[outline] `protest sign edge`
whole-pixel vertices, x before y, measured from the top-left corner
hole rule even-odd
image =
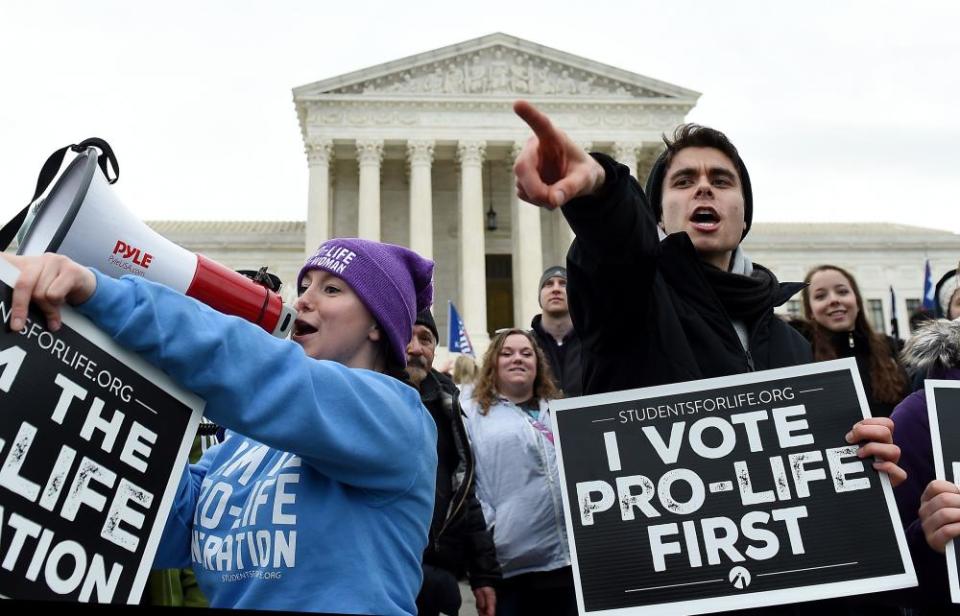
[[[939,380],[929,379],[924,381],[924,384],[931,441],[934,455],[935,478],[956,483],[956,477],[952,480],[947,478],[943,449],[936,402],[936,389],[941,388],[960,389],[960,382],[949,380]],[[950,540],[946,545],[945,551],[951,601],[956,604],[960,602],[960,576],[958,576],[958,565],[955,544],[955,540]]]

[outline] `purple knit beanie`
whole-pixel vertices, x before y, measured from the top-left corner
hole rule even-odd
[[[350,286],[373,316],[388,339],[393,359],[398,365],[406,365],[406,348],[409,342],[417,313],[431,306],[433,298],[432,274],[434,267],[433,262],[404,247],[356,238],[336,238],[325,241],[305,263],[298,274],[297,283],[298,290],[306,272],[317,269],[326,271],[342,279]]]

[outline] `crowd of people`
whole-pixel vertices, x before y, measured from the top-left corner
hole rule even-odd
[[[751,228],[754,206],[749,173],[735,146],[718,130],[688,123],[676,129],[642,188],[627,168],[601,153],[588,154],[535,107],[520,100],[514,110],[534,132],[515,163],[518,196],[530,204],[562,212],[576,235],[565,264],[546,268],[538,288],[541,311],[528,327],[497,331],[478,364],[461,355],[449,375],[433,366],[439,335],[431,312],[433,263],[406,248],[354,238],[329,239],[305,262],[298,276],[297,320],[291,340],[277,340],[247,322],[221,314],[164,287],[133,276],[115,280],[54,254],[28,258],[5,255],[19,270],[9,327],[22,328],[30,300],[44,313],[51,331],[60,328],[60,306],[69,303],[109,334],[206,400],[205,415],[227,429],[226,437],[184,468],[156,557],[155,569],[192,568],[201,597],[215,607],[378,614],[456,615],[461,607],[459,579],[469,581],[480,616],[578,613],[555,449],[551,400],[667,384],[847,357],[855,358],[872,416],[855,423],[844,438],[891,480],[920,584],[919,589],[753,610],[748,613],[922,614],[950,609],[944,549],[960,532],[960,487],[935,478],[923,379],[960,379],[960,278],[954,269],[936,285],[937,312],[903,344],[871,329],[855,278],[839,265],[825,264],[810,271],[802,283],[780,282],[773,272],[751,261],[740,244]],[[773,312],[797,293],[802,296],[803,320],[789,322]],[[240,543],[265,533],[273,547],[258,557]]]

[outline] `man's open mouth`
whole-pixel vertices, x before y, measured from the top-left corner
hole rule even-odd
[[[707,207],[698,207],[693,213],[690,219],[693,222],[699,224],[709,224],[718,223],[720,219],[717,213],[713,208]]]

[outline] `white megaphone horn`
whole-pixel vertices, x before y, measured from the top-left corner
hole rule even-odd
[[[241,317],[282,338],[289,334],[295,319],[295,311],[284,303],[278,294],[213,260],[187,250],[158,234],[129,212],[112,192],[105,176],[98,167],[98,150],[92,146],[82,149],[56,182],[46,198],[35,206],[18,233],[19,242],[17,255],[37,255],[47,252],[62,254],[83,265],[93,267],[105,274],[114,277],[132,274],[160,283],[196,299],[221,312]]]

